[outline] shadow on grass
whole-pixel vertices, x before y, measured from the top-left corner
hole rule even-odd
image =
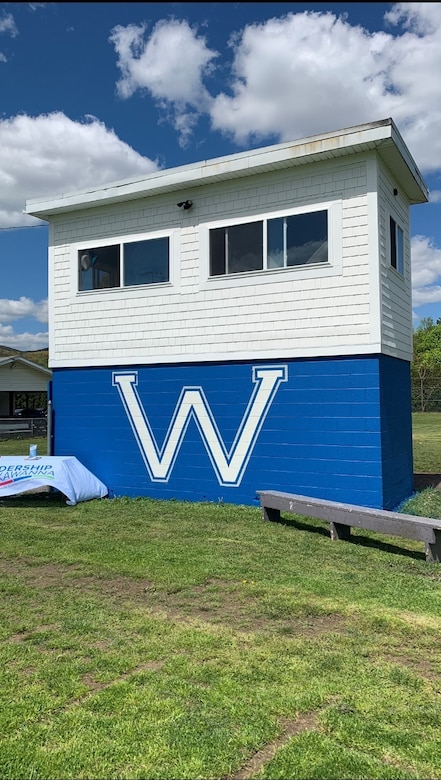
[[[29,509],[48,506],[61,507],[71,511],[71,507],[66,504],[66,497],[57,491],[51,490],[39,492],[19,494],[0,499],[0,507],[4,508]],[[388,553],[399,555],[418,560],[425,560],[425,553],[406,549],[397,544],[387,542],[357,533],[356,535],[352,534],[349,543],[365,547],[378,549]],[[286,517],[282,515],[277,523],[294,529],[330,538],[329,524],[324,521],[322,526],[319,520],[302,521],[291,516]]]
[[[52,505],[57,507],[64,506],[68,509],[71,509],[66,503],[66,497],[62,494],[56,491],[41,491],[43,492],[26,493],[0,498],[0,506],[4,508],[8,507],[17,509],[19,508],[30,509],[32,508]]]
[[[352,534],[350,539],[347,543],[369,548],[373,548],[381,550],[385,552],[419,560],[425,560],[425,551],[421,552],[407,549],[397,544],[386,542],[363,535],[356,535]],[[317,525],[299,520],[289,517],[284,517],[282,515],[278,524],[299,530],[320,535],[330,539],[329,525]]]
[[[434,488],[439,488],[441,484],[441,473],[414,472],[414,489],[417,491],[423,490],[429,487]]]

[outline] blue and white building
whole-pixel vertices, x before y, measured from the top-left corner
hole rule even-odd
[[[52,372],[54,455],[74,455],[107,485],[111,494],[257,505],[256,491],[272,489],[391,510],[413,492],[410,366],[412,355],[411,273],[409,223],[410,206],[428,201],[428,189],[392,118],[317,136],[167,170],[81,192],[27,201],[26,212],[49,222],[49,365]]]

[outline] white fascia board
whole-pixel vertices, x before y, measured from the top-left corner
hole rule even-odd
[[[285,143],[258,149],[153,173],[146,176],[124,180],[95,188],[55,196],[48,199],[40,198],[26,201],[25,213],[43,219],[56,214],[171,192],[215,182],[298,165],[373,149],[386,140],[391,139],[398,145],[407,165],[418,171],[392,120],[387,119],[381,121]],[[419,174],[423,186],[424,182]]]
[[[30,361],[25,358],[18,356],[11,356],[0,359],[0,367],[8,365],[10,366],[16,363],[18,363],[28,367],[35,371],[37,373],[43,374],[48,377],[52,376],[51,370],[34,362]]]

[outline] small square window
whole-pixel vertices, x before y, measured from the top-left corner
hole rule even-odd
[[[397,270],[402,275],[404,275],[404,236],[402,228],[398,225],[394,219],[390,216],[390,260],[391,266]]]

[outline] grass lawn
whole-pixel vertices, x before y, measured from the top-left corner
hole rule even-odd
[[[441,474],[441,413],[415,413],[412,415],[413,423],[413,443],[415,471]]]
[[[22,438],[2,440],[0,438],[0,455],[28,455],[30,445],[33,444],[37,445],[38,449],[38,454],[43,455],[47,454],[47,437],[35,437],[33,438]]]
[[[387,778],[441,778],[441,567],[425,561],[421,543],[355,531],[353,543],[331,542],[326,524],[298,517],[276,524],[262,523],[258,508],[135,499],[97,500],[69,507],[58,493],[43,493],[2,499],[0,506],[0,775],[3,780],[79,778],[90,780],[137,778],[245,780],[249,778],[321,780]],[[441,462],[441,414],[427,426],[427,439],[433,443],[432,465]],[[29,440],[18,443],[0,442],[0,454],[29,452]],[[440,491],[428,490],[412,498],[414,514],[420,500],[434,494],[434,514]],[[429,471],[419,446],[415,448],[415,471]],[[427,415],[420,415],[413,437],[424,435]]]

